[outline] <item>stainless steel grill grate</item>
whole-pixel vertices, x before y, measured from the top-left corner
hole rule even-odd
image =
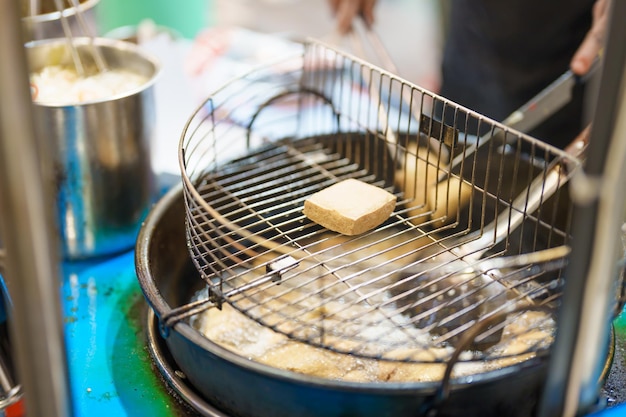
[[[225,302],[260,323],[297,340],[339,352],[394,361],[426,362],[527,357],[550,346],[556,324],[551,311],[559,295],[567,252],[570,204],[564,185],[578,166],[583,142],[575,142],[565,153],[422,89],[358,59],[311,41],[301,54],[255,70],[228,83],[212,95],[190,119],[181,138],[180,158],[186,204],[188,244],[192,259],[209,288],[209,299],[187,304],[163,319],[166,326]],[[308,220],[302,213],[303,203],[313,193],[346,178],[356,178],[393,192],[399,199],[395,210],[386,223],[363,235],[348,237],[332,232]]]

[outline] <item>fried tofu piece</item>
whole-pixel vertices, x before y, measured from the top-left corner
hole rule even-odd
[[[377,227],[389,218],[396,205],[396,196],[383,189],[356,179],[347,179],[324,189],[310,196],[304,203],[304,214],[311,220],[333,231],[346,235],[358,235]]]

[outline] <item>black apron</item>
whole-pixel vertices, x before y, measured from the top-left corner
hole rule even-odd
[[[502,120],[567,70],[571,59],[591,25],[592,17],[591,11],[594,0],[451,0],[449,26],[443,58],[441,95],[472,110],[496,120]],[[583,128],[583,90],[578,89],[573,100],[563,109],[529,134],[561,148],[572,141]]]

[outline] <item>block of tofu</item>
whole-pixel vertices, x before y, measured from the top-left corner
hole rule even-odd
[[[464,209],[470,201],[473,190],[472,186],[455,176],[445,176],[440,181],[439,177],[449,168],[440,163],[443,159],[438,157],[435,151],[427,147],[419,147],[414,143],[408,143],[406,155],[402,160],[402,166],[395,171],[395,185],[402,191],[405,199],[402,203],[406,210],[407,219],[417,226],[430,220],[435,228],[439,228],[456,221],[460,210]]]
[[[358,235],[374,228],[389,218],[396,205],[396,197],[385,190],[367,183],[354,179],[347,179],[324,189],[310,196],[304,203],[304,214],[311,220],[329,229],[345,235]]]
[[[395,183],[396,187],[404,192],[405,203],[403,203],[404,207],[408,209],[406,214],[408,218],[413,224],[417,226],[429,220],[431,208],[428,203],[429,190],[437,184],[438,169],[436,163],[438,159],[437,155],[433,151],[426,147],[418,147],[416,143],[408,143],[406,157],[402,159],[402,167],[398,168],[395,173]]]
[[[461,181],[458,177],[451,176],[440,182],[428,190],[428,204],[431,211],[431,219],[434,220],[433,227],[442,227],[455,221],[460,211],[466,208],[471,200],[473,191],[473,187],[466,182]]]

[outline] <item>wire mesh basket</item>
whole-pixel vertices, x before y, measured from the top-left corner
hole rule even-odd
[[[557,322],[552,310],[560,294],[568,250],[571,204],[565,184],[581,163],[576,156],[524,135],[361,60],[314,41],[305,44],[301,53],[254,70],[227,83],[210,97],[189,120],[182,135],[179,152],[186,209],[186,227],[190,256],[209,289],[209,298],[185,305],[163,320],[169,325],[225,302],[254,320],[293,339],[341,353],[393,361],[425,363],[530,357],[549,348]],[[394,193],[398,201],[391,216],[376,228],[354,237],[331,232],[303,215],[303,202],[316,192],[350,177]]]

